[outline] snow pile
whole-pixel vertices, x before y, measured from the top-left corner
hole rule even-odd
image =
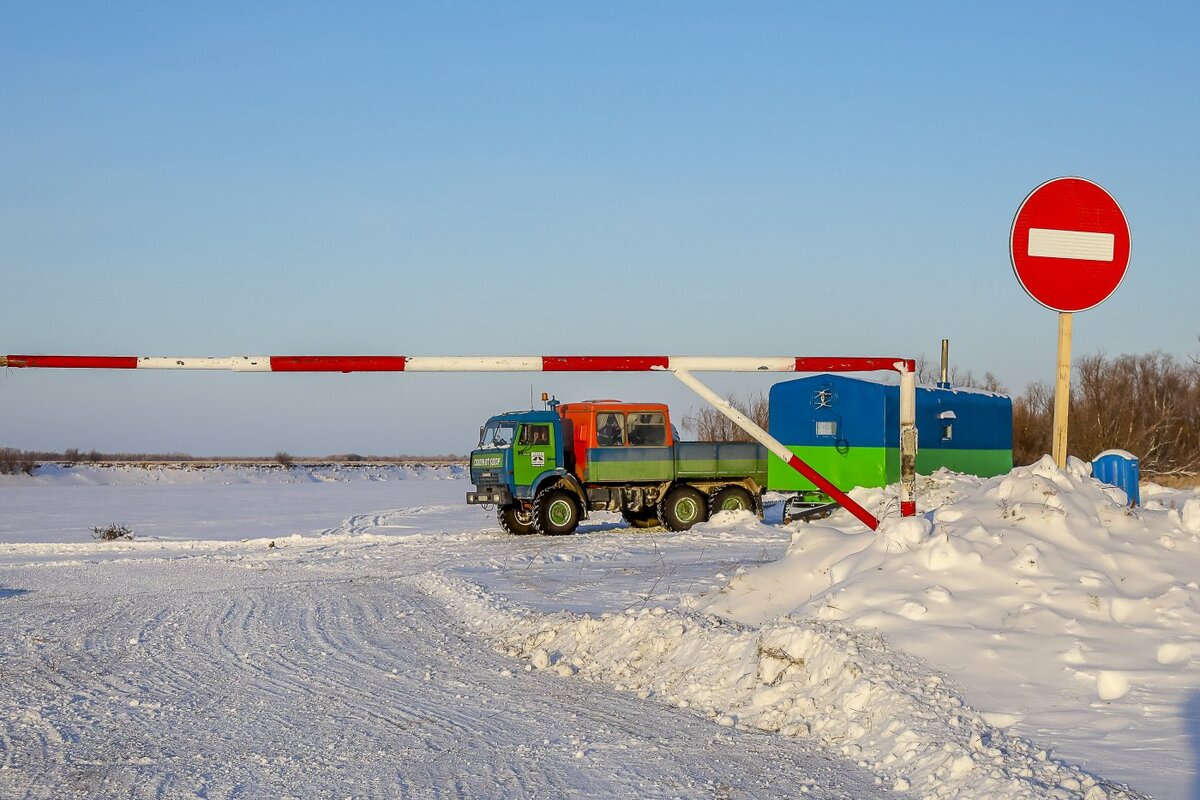
[[[887,787],[931,798],[1081,798],[1096,800],[1137,796],[1050,757],[1045,749],[1000,730],[964,703],[960,692],[916,660],[892,650],[883,638],[835,623],[785,619],[755,630],[723,622],[718,618],[656,607],[597,615],[541,614],[523,611],[467,582],[432,574],[413,581],[514,658],[528,660],[528,669],[553,670],[563,677],[578,676],[704,714],[718,724],[814,738],[876,773]]]
[[[877,535],[860,527],[795,524],[790,548],[782,560],[735,577],[728,586],[695,601],[693,608],[753,626],[790,614],[884,633],[893,644],[954,675],[969,688],[968,698],[988,722],[1055,741],[1056,753],[1137,785],[1159,785],[1181,793],[1191,777],[1177,755],[1200,723],[1189,700],[1200,687],[1195,661],[1200,655],[1200,497],[1173,497],[1174,509],[1155,499],[1139,510],[1124,507],[1125,493],[1090,479],[1086,463],[1074,462],[1061,471],[1049,459],[986,481],[942,474],[932,479],[948,502],[924,517],[886,520]],[[885,491],[861,497],[877,507],[886,502]]]
[[[56,463],[47,463],[35,468],[33,475],[0,475],[0,485],[92,486],[189,485],[287,484],[325,482],[454,479],[466,477],[467,469],[457,464],[333,464],[284,466],[273,464],[248,465],[238,464],[201,465],[188,463],[144,465],[68,465]]]

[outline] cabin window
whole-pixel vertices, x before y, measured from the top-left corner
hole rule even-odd
[[[602,447],[617,446],[623,446],[626,440],[625,431],[625,418],[623,414],[615,412],[599,412],[596,417],[596,428],[597,444]]]
[[[838,432],[838,425],[837,421],[822,421],[818,420],[815,424],[815,435],[823,437],[836,437]]]
[[[940,422],[941,436],[942,441],[949,441],[953,439],[953,424],[957,414],[952,410],[945,410],[938,414]]]
[[[666,423],[664,414],[660,412],[636,412],[628,415],[628,441],[631,446],[663,446],[666,442]]]

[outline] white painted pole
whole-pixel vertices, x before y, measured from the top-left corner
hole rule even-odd
[[[900,379],[900,495],[901,514],[904,517],[915,516],[916,461],[918,444],[918,434],[916,426],[916,375],[914,371],[906,369],[901,372]]]

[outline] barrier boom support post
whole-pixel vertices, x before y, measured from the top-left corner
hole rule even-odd
[[[902,370],[900,376],[900,495],[901,517],[915,516],[916,460],[918,444],[918,434],[916,426],[916,376],[914,370],[905,365],[906,369]]]
[[[900,373],[900,504],[902,516],[915,516],[917,432],[915,421],[915,362],[911,359],[879,357],[580,356],[423,356],[372,355],[187,357],[89,356],[65,355],[0,355],[0,368],[231,370],[239,372],[625,372],[669,371],[716,409],[875,531],[880,521],[783,445],[695,378],[691,372],[845,372],[892,371]]]

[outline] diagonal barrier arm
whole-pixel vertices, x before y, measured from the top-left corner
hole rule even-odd
[[[676,377],[698,395],[791,467],[797,471],[831,497],[872,530],[878,529],[879,520],[823,476],[747,417],[685,370],[677,369],[673,371]]]

